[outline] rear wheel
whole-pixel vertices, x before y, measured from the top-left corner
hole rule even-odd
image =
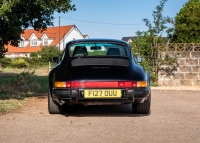
[[[48,95],[48,110],[50,114],[59,114],[63,113],[63,107],[57,103],[55,103],[52,99],[51,93],[49,90]]]
[[[132,103],[133,113],[140,114],[148,114],[150,112],[151,98],[151,93],[148,98],[147,97],[147,101],[146,99],[143,103]]]

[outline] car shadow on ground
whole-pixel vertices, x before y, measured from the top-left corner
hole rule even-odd
[[[132,112],[132,108],[131,104],[125,104],[123,105],[92,105],[88,106],[80,105],[76,105],[70,106],[66,105],[64,108],[64,113],[62,115],[67,117],[71,116],[80,117],[141,117],[150,115],[150,113],[148,114],[135,114]]]

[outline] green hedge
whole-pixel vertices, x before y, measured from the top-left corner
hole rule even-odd
[[[0,58],[0,68],[5,68],[11,66],[11,63],[12,59],[8,58],[3,57],[5,58]]]
[[[36,57],[29,58],[19,57],[13,58],[9,58],[3,57],[5,58],[1,58],[0,61],[0,68],[19,68],[17,69],[26,68],[35,68],[43,66],[47,66],[48,64],[48,62],[42,60],[42,58]]]
[[[50,57],[61,57],[61,56],[63,52],[64,51],[60,51],[57,47],[42,47],[42,50],[38,52],[35,52],[30,54],[30,58],[26,57],[21,57],[9,58],[3,57],[5,58],[0,58],[0,68],[4,68],[8,67],[13,68],[19,68],[17,69],[24,68],[35,68],[48,65]]]

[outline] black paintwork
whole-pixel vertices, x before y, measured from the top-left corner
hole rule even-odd
[[[49,85],[50,91],[52,94],[54,89],[55,90],[53,86],[54,81],[75,81],[79,80],[106,81],[115,81],[113,80],[122,81],[142,81],[147,80],[149,85],[148,84],[148,88],[142,89],[133,89],[133,92],[139,93],[140,91],[140,94],[135,94],[137,95],[141,95],[142,99],[138,102],[143,102],[142,92],[144,91],[145,95],[145,97],[149,94],[150,90],[150,77],[148,72],[143,69],[140,65],[136,64],[130,48],[129,44],[121,40],[107,39],[80,39],[82,40],[77,40],[71,41],[66,44],[66,48],[64,49],[64,53],[62,58],[60,62],[50,71],[49,76]],[[102,41],[120,43],[126,45],[128,48],[128,57],[121,58],[117,57],[116,58],[112,57],[102,57],[94,58],[96,57],[91,58],[85,57],[74,58],[69,56],[68,48],[67,47],[73,43],[88,42],[99,42]],[[59,98],[60,96],[61,95],[56,96],[52,98]],[[60,91],[56,91],[57,94]],[[73,94],[71,93],[69,92],[69,94]]]

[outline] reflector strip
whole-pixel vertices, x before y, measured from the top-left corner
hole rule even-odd
[[[93,82],[89,81],[81,82],[76,81],[70,82],[62,82],[58,81],[54,83],[54,86],[58,88],[71,88],[69,87],[76,88],[132,88],[143,87],[147,87],[147,81],[121,81],[117,82],[119,81],[113,82]]]
[[[130,88],[132,87],[131,82],[72,82],[72,88]]]
[[[118,82],[72,82],[72,87],[77,88],[75,87],[86,88],[101,88],[110,87],[114,87],[114,88],[118,87]]]

